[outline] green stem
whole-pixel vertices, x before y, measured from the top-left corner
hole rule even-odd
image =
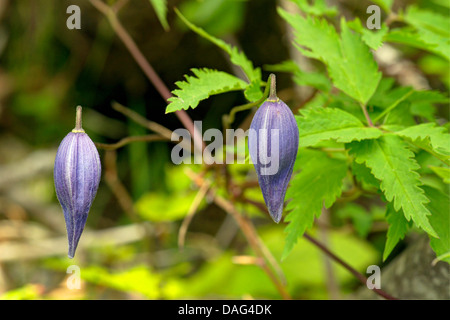
[[[365,105],[361,103],[360,105],[361,107],[368,124],[370,127],[374,127],[374,126],[369,114],[368,113],[366,105]]]
[[[258,106],[264,102],[267,98],[272,96],[272,93],[274,93],[276,98],[276,88],[271,86],[275,86],[275,75],[271,74],[266,84],[265,89],[263,95],[259,100],[242,105],[234,107],[230,112],[228,115],[224,115],[223,119],[224,129],[225,129],[229,128],[232,123],[234,122],[235,118],[235,114],[238,112],[247,110],[253,108],[254,106]],[[270,95],[269,97],[269,93],[270,91]]]
[[[374,119],[374,123],[378,122],[380,119],[390,112],[395,108],[402,102],[411,95],[414,91],[415,90],[410,90],[412,91],[409,91],[405,94],[399,99],[397,100],[392,104],[388,107]]]

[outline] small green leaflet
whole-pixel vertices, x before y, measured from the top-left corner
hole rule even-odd
[[[347,23],[350,28],[355,31],[362,35],[362,40],[372,49],[377,50],[383,44],[384,38],[388,31],[389,30],[386,24],[382,24],[381,29],[377,30],[370,30],[364,27],[363,26],[359,18],[355,18],[354,20]]]
[[[254,68],[253,63],[246,57],[245,53],[238,50],[238,48],[232,46],[222,40],[215,37],[209,34],[204,30],[196,26],[189,21],[183,16],[179,10],[175,8],[175,12],[184,23],[193,31],[202,37],[206,39],[214,44],[226,52],[230,57],[230,61],[234,64],[242,69],[247,77],[251,85],[247,88],[248,92],[246,90],[245,95],[247,99],[254,99],[252,101],[256,101],[261,98],[263,94],[260,89],[261,85],[261,78],[262,76],[260,68]],[[258,95],[256,88],[259,92]]]
[[[283,259],[287,257],[297,241],[298,238],[302,236],[306,229],[311,228],[314,222],[314,218],[320,216],[323,205],[327,208],[330,208],[342,191],[343,181],[347,173],[347,165],[345,160],[341,159],[334,159],[327,156],[325,152],[300,148],[297,158],[296,165],[301,171],[293,177],[285,199],[290,199],[285,210],[290,211],[284,220],[290,224],[285,228],[286,238],[286,242],[282,258]]]
[[[450,40],[444,38],[440,35],[434,33],[426,29],[421,29],[417,30],[410,27],[404,27],[402,28],[396,28],[391,30],[385,37],[385,41],[390,42],[403,44],[420,49],[433,53],[442,57],[446,59],[446,60],[450,60]]]
[[[328,72],[333,82],[334,86],[341,90],[351,97],[365,105],[375,91],[382,76],[374,59],[367,45],[362,41],[360,36],[350,31],[348,24],[344,19],[341,19],[341,33],[340,37],[333,26],[328,23],[325,19],[313,18],[309,16],[305,18],[298,14],[291,14],[279,8],[278,13],[295,29],[295,40],[297,45],[297,49],[304,55],[308,57],[320,60],[327,66]]]
[[[423,124],[415,125],[399,131],[395,132],[395,134],[407,139],[408,140],[413,142],[417,146],[423,149],[432,154],[446,164],[450,166],[450,136],[444,127],[437,126],[435,123],[425,123]]]
[[[368,47],[362,41],[358,35],[351,32],[343,18],[341,21],[341,37],[340,46],[342,54],[341,61],[328,65],[329,72],[335,86],[361,103],[365,105],[375,91],[382,76],[382,74],[378,71],[378,67]]]
[[[235,90],[242,90],[247,87],[247,83],[240,79],[225,72],[208,69],[191,69],[195,76],[185,76],[186,81],[175,82],[179,89],[172,90],[174,96],[168,99],[169,103],[166,109],[166,113],[177,111],[182,109],[195,108],[201,100],[207,99],[209,96]]]
[[[156,13],[159,20],[165,31],[168,31],[170,28],[167,19],[167,0],[149,0],[152,5]]]
[[[403,239],[408,231],[410,227],[410,223],[406,220],[404,215],[402,211],[396,212],[393,207],[392,204],[388,204],[386,214],[386,219],[389,224],[389,227],[387,233],[387,237],[383,254],[383,261],[386,260],[399,241]]]
[[[321,141],[333,139],[341,143],[348,143],[352,141],[358,141],[366,139],[374,139],[382,136],[382,131],[376,128],[370,127],[365,127],[361,121],[348,112],[335,108],[314,108],[300,111],[301,116],[296,116],[299,129],[299,147],[313,146]]]
[[[424,186],[423,188],[427,196],[430,200],[430,202],[427,206],[432,214],[432,215],[429,219],[431,224],[438,234],[439,238],[434,238],[430,237],[430,244],[437,256],[446,256],[442,259],[450,264],[450,256],[445,254],[450,253],[450,216],[449,212],[450,204],[450,198],[448,193],[444,193],[438,190],[428,186]]]
[[[325,19],[315,18],[309,16],[303,17],[297,14],[292,14],[278,7],[278,12],[284,20],[285,20],[292,26],[295,31],[295,40],[299,46],[298,45],[297,47],[302,54],[308,57],[320,60],[325,64],[340,60],[341,55],[339,54],[340,46],[339,36],[333,26],[329,24]],[[301,47],[300,46],[306,47],[308,50]]]
[[[408,7],[407,11],[404,15],[404,20],[412,26],[419,28],[424,28],[441,35],[445,37],[450,37],[450,21],[447,16],[441,14],[437,12],[419,8],[414,5]]]
[[[394,135],[386,134],[378,139],[366,140],[358,142],[353,142],[348,145],[351,154],[355,157],[355,161],[359,163],[365,163],[371,170],[373,175],[381,182],[380,186],[386,198],[389,202],[393,202],[394,209],[398,212],[401,208],[407,221],[413,220],[416,225],[421,228],[429,234],[435,237],[438,236],[430,224],[427,217],[431,214],[425,205],[429,201],[420,186],[419,174],[415,171],[420,167],[413,158],[414,154],[408,149],[406,143],[399,137]]]
[[[386,37],[386,40],[392,42],[402,43],[434,53],[449,60],[450,60],[450,21],[448,17],[437,12],[418,8],[417,6],[409,6],[405,14],[401,16],[404,22],[410,24],[407,27],[392,29]]]
[[[415,141],[428,139],[431,146],[434,150],[440,153],[450,156],[450,135],[444,127],[438,126],[434,123],[426,123],[413,126],[409,127],[400,131],[396,132],[397,135],[408,138]]]

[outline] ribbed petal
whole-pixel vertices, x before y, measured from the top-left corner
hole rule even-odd
[[[100,180],[101,174],[101,166],[98,152],[94,144],[85,132],[71,132],[62,141],[58,149],[55,161],[54,172],[54,178],[56,193],[63,210],[66,223],[69,245],[69,250],[68,257],[73,258],[81,235],[85,226],[89,210],[96,195]]]
[[[250,127],[248,145],[251,158],[257,173],[259,183],[266,205],[273,220],[277,223],[281,220],[285,195],[292,173],[298,149],[299,136],[297,124],[294,116],[292,112],[286,104],[280,100],[276,101],[265,101],[255,114]]]

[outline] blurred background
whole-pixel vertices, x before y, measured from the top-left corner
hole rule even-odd
[[[87,1],[33,0],[0,0],[0,297],[16,299],[89,299],[280,298],[279,293],[264,273],[251,259],[251,251],[233,219],[206,197],[189,226],[183,250],[177,244],[178,231],[199,188],[184,174],[185,166],[174,166],[170,160],[171,143],[164,142],[135,142],[111,152],[99,149],[104,174],[74,260],[67,259],[67,241],[63,214],[55,195],[53,181],[53,162],[59,143],[74,126],[75,106],[83,105],[83,127],[94,142],[110,144],[128,136],[149,134],[147,130],[113,109],[112,102],[117,102],[172,130],[183,127],[175,114],[165,114],[166,103],[148,80],[102,14]],[[285,1],[261,0],[168,0],[168,20],[170,29],[164,30],[148,0],[124,0],[119,19],[170,91],[193,68],[207,67],[234,73],[233,67],[221,50],[187,29],[174,14],[173,7],[177,7],[193,23],[243,50],[254,64],[263,68],[263,80],[270,73],[263,67],[292,58],[287,27],[275,10],[277,5],[286,5]],[[315,299],[342,298],[355,291],[359,284],[351,274],[339,266],[333,265],[333,282],[327,275],[330,263],[318,249],[301,239],[290,256],[280,263],[290,294],[297,299]],[[375,223],[363,236],[350,232],[344,222],[338,230],[330,229],[322,239],[332,245],[333,251],[363,274],[367,265],[380,264],[387,225]],[[203,130],[222,127],[221,116],[233,107],[247,102],[240,91],[210,98],[188,112],[192,120],[203,120]],[[284,243],[284,225],[275,225],[264,215],[249,207],[260,237],[276,259],[280,258]],[[286,73],[277,77],[279,96],[295,108],[305,100]],[[447,91],[445,64],[437,58],[421,64],[430,69],[428,81],[435,90]],[[346,16],[364,16],[370,1],[331,1]],[[66,7],[76,3],[81,9],[81,30],[68,30]],[[81,289],[71,290],[66,286],[71,275],[66,269],[72,264],[81,269]],[[235,124],[245,126],[251,112],[238,113]],[[419,63],[423,57],[415,51],[409,55]],[[258,189],[252,189],[255,199],[262,199]],[[394,255],[403,249],[401,244]],[[374,214],[383,217],[383,211]]]

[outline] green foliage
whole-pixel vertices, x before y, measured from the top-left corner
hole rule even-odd
[[[389,224],[388,233],[387,231],[385,247],[383,254],[383,261],[388,257],[399,241],[403,239],[408,231],[411,225],[406,219],[401,208],[399,212],[396,211],[390,203],[387,207],[386,215],[386,219]]]
[[[447,162],[450,160],[450,135],[444,127],[438,126],[434,123],[425,123],[414,126],[412,126],[396,132],[396,134],[400,136],[408,139],[414,142],[418,143],[422,146],[426,146],[427,150],[432,150],[436,153],[440,155],[443,160]]]
[[[208,78],[192,86],[180,86],[180,82],[177,83],[181,90],[175,90],[173,94],[179,96],[186,96],[191,98],[191,104],[183,99],[169,99],[171,102],[166,109],[166,113],[188,108],[190,107],[195,108],[201,99],[195,98],[195,90],[189,91],[189,87],[194,88],[203,86],[200,96],[207,98],[209,95],[205,91],[214,94],[227,92],[232,90],[245,89],[245,97],[250,101],[256,101],[260,99],[263,94],[260,89],[261,87],[261,72],[260,68],[255,68],[252,63],[243,52],[221,40],[209,34],[204,30],[196,26],[189,21],[176,8],[175,11],[179,17],[190,29],[211,42],[226,52],[229,56],[231,62],[242,69],[249,82],[245,85],[245,81],[238,81],[235,77],[223,72],[216,71],[216,74],[210,74]],[[184,93],[186,87],[188,92]],[[228,80],[224,84],[224,79]]]
[[[243,24],[245,16],[245,1],[227,0],[204,1],[192,0],[180,2],[180,10],[188,20],[197,26],[202,28],[208,33],[217,37],[228,35],[239,30]]]
[[[391,8],[394,1],[395,0],[370,0],[374,3],[380,6],[385,12],[389,13],[391,12]]]
[[[167,19],[167,0],[150,0],[150,2],[154,9],[160,22],[166,32],[170,29]]]
[[[377,197],[387,202],[385,215],[380,218],[389,223],[383,259],[387,258],[399,241],[403,239],[413,224],[429,234],[440,254],[446,254],[433,220],[434,206],[423,184],[427,183],[441,189],[449,181],[450,149],[450,137],[448,130],[436,123],[437,104],[448,103],[448,96],[438,91],[426,90],[418,91],[408,86],[398,86],[393,78],[383,77],[371,52],[380,48],[386,42],[398,42],[448,58],[449,19],[438,13],[412,6],[397,14],[392,13],[393,0],[373,1],[392,17],[407,24],[395,29],[383,22],[380,30],[368,30],[358,17],[349,22],[339,17],[339,33],[330,19],[337,14],[336,8],[328,8],[323,1],[292,0],[300,10],[300,15],[278,8],[278,13],[294,30],[294,47],[305,57],[320,61],[324,68],[306,72],[293,60],[265,66],[266,71],[290,73],[296,85],[313,87],[318,91],[296,116],[299,129],[300,147],[295,167],[299,172],[294,175],[287,193],[286,241],[282,256],[285,260],[297,241],[326,207],[334,212],[336,199],[343,201],[336,215],[341,219],[350,219],[359,235],[363,237],[370,233],[373,216],[364,212],[365,208],[351,202],[363,196],[373,199]],[[197,105],[199,101],[213,94],[241,89],[249,101],[256,101],[261,98],[261,72],[242,52],[191,23],[177,10],[178,17],[193,31],[225,51],[233,64],[241,68],[247,78],[246,82],[220,72],[211,73],[208,79],[202,74],[179,85],[167,110],[173,111]],[[416,153],[422,150],[439,162],[424,164],[427,176],[422,176],[423,172],[416,159]],[[351,196],[342,197],[344,191]],[[337,94],[333,87],[342,92]]]
[[[334,6],[328,6],[325,1],[326,0],[316,0],[311,3],[306,0],[291,0],[297,5],[301,11],[307,14],[315,16],[335,16],[337,13],[337,8]]]
[[[298,14],[291,14],[279,8],[280,15],[292,26],[295,31],[295,40],[301,53],[308,57],[320,60],[326,65],[334,86],[341,90],[362,104],[366,104],[375,91],[381,78],[381,74],[366,44],[361,40],[360,36],[351,32],[347,23],[343,18],[341,21],[341,35],[339,36],[334,27],[328,23],[325,19],[315,18],[310,16],[304,17]],[[321,38],[321,42],[316,40]]]
[[[355,20],[348,22],[348,26],[353,30],[361,34],[362,36],[362,40],[372,49],[376,50],[382,46],[385,37],[389,29],[386,24],[383,24],[379,30],[370,30],[362,26],[361,20],[357,17]]]
[[[146,220],[153,222],[165,222],[176,221],[182,219],[187,215],[196,195],[197,191],[190,188],[191,183],[188,177],[182,171],[186,168],[182,165],[168,168],[165,171],[167,176],[166,180],[168,192],[164,193],[160,191],[151,191],[144,194],[135,202],[135,209],[139,216]],[[205,204],[203,200],[198,207],[198,211],[205,207]]]
[[[370,127],[365,127],[358,119],[348,112],[335,108],[314,108],[300,111],[301,116],[297,116],[297,120],[299,129],[299,143],[300,147],[314,146],[321,141],[333,139],[341,143],[346,143],[357,140],[372,139],[378,138],[382,135],[382,131],[378,129]]]
[[[306,72],[300,69],[300,68],[295,62],[291,60],[287,60],[279,64],[271,65],[266,65],[264,68],[265,70],[275,72],[287,72],[293,74],[293,79],[296,84],[300,86],[308,86],[313,87],[321,91],[327,92],[330,91],[332,86],[330,81],[327,76],[320,72]]]
[[[185,76],[186,81],[181,81],[175,82],[179,89],[177,89],[172,92],[174,96],[168,99],[170,102],[166,109],[166,113],[177,111],[183,109],[193,108],[197,107],[200,101],[206,99],[212,95],[223,93],[236,90],[241,90],[246,87],[246,83],[242,80],[225,72],[207,69],[191,69],[195,76]]]
[[[282,258],[285,259],[297,241],[298,237],[302,236],[306,229],[311,228],[315,217],[319,217],[322,211],[323,206],[329,208],[340,195],[342,191],[343,184],[343,180],[347,173],[347,164],[345,160],[341,159],[330,158],[324,152],[305,149],[300,148],[295,165],[301,171],[293,177],[287,193],[287,198],[292,200],[287,205],[286,210],[291,211],[284,220],[290,224],[285,228],[287,234],[285,247]]]
[[[419,175],[416,171],[419,167],[416,161],[413,159],[414,155],[400,138],[390,135],[386,135],[376,140],[366,140],[356,143],[349,144],[350,153],[355,157],[355,161],[359,163],[363,163],[370,168],[374,176],[381,181],[380,186],[388,201],[393,202],[394,209],[398,211],[402,209],[405,217],[408,221],[412,219],[416,225],[437,238],[437,235],[426,217],[431,214],[424,204],[430,202],[420,187]]]
[[[450,25],[448,17],[440,13],[419,8],[416,6],[410,6],[403,15],[400,16],[400,20],[409,24],[408,26],[394,29],[392,29],[386,37],[386,41],[405,44],[414,47],[422,49],[426,51],[432,52],[450,61]]]
[[[449,189],[446,188],[447,192],[445,193],[428,186],[424,186],[423,188],[427,196],[430,200],[430,202],[427,206],[431,213],[430,222],[437,234],[439,238],[430,237],[430,244],[438,257],[443,257],[440,259],[449,263],[450,263],[450,255],[449,257],[450,249],[450,216],[449,212],[450,204]]]

